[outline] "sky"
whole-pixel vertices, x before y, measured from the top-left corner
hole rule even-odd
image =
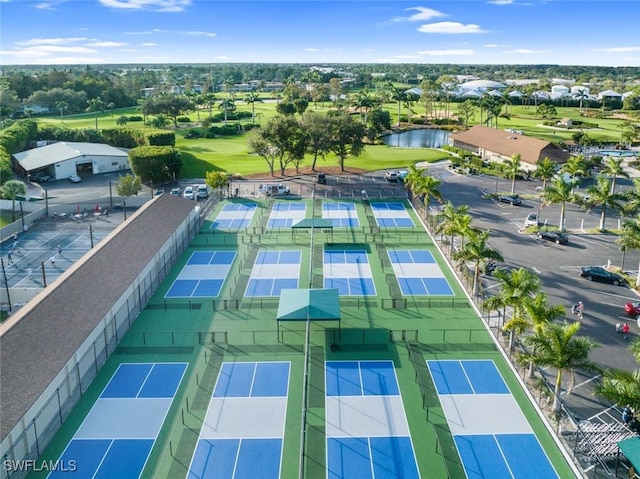
[[[0,64],[225,63],[375,63],[544,64],[612,66],[640,66],[640,0],[611,1],[603,0],[477,0],[428,2],[337,0],[314,1],[306,0],[273,1],[269,0],[0,0]]]

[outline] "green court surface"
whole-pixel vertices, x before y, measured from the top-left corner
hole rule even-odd
[[[419,473],[421,478],[468,477],[426,361],[441,360],[492,360],[559,478],[575,476],[506,360],[502,356],[468,298],[409,203],[396,200],[341,200],[354,206],[359,226],[309,229],[267,228],[277,204],[305,204],[304,218],[323,218],[323,206],[334,201],[308,200],[259,200],[247,226],[237,230],[211,228],[223,208],[248,201],[220,202],[191,245],[165,279],[40,459],[58,460],[121,363],[185,363],[189,364],[144,468],[141,478],[166,478],[189,477],[189,470],[223,363],[286,362],[290,364],[287,402],[279,478],[299,478],[302,458],[305,478],[326,478],[328,470],[325,361],[392,361]],[[298,277],[298,288],[325,288],[327,271],[335,276],[331,287],[345,288],[347,283],[353,295],[340,297],[341,321],[311,321],[307,345],[306,321],[277,323],[279,296],[246,296],[247,291],[266,291],[269,279]],[[197,260],[220,250],[236,252],[217,297],[207,297],[192,279],[201,270]],[[407,251],[433,258],[434,262],[406,268],[406,281],[392,259]],[[391,205],[387,209],[412,220],[414,226],[379,226],[380,204],[386,201]],[[339,272],[356,270],[371,278],[376,294],[362,295],[361,287],[370,292],[369,286],[342,280]],[[269,253],[300,251],[300,263],[270,263]],[[438,280],[415,281],[416,270],[442,271]],[[432,288],[437,294],[405,295],[407,288]],[[345,261],[330,267],[327,258],[344,253]],[[529,471],[515,471],[515,477],[535,477],[535,467]],[[500,417],[501,410],[481,410],[476,414]],[[172,290],[186,292],[182,297],[167,294]],[[45,471],[29,477],[46,477]]]

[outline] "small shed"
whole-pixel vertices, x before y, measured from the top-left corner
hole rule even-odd
[[[279,327],[281,321],[338,321],[339,329],[341,316],[340,310],[339,293],[339,289],[283,289],[280,294],[280,299],[276,318],[278,330],[278,338],[280,338],[280,331]]]

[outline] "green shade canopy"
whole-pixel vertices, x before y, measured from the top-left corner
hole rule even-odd
[[[632,437],[618,442],[618,447],[624,454],[634,467],[636,470],[640,470],[640,437]]]
[[[319,218],[307,218],[303,219],[292,225],[292,228],[324,228],[333,229],[333,221]]]
[[[280,294],[280,299],[276,321],[336,320],[340,320],[340,314],[339,293],[338,289],[283,289]]]

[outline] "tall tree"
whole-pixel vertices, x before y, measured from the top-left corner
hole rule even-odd
[[[313,156],[311,168],[315,171],[318,158],[324,159],[326,155],[330,151],[332,138],[330,125],[331,121],[329,117],[311,111],[302,119],[302,127],[306,133],[308,139],[307,146],[307,151]]]
[[[616,158],[608,158],[604,165],[602,170],[602,174],[612,177],[611,186],[611,193],[615,193],[616,181],[618,177],[626,178],[630,177],[629,173],[623,167],[624,157],[618,157]]]
[[[599,232],[605,232],[605,227],[606,215],[607,209],[620,210],[622,209],[622,195],[616,194],[612,192],[613,188],[611,186],[612,180],[602,177],[598,177],[593,185],[587,188],[588,200],[584,206],[589,209],[596,207],[600,207],[601,212],[599,228]]]
[[[546,189],[547,181],[551,179],[555,175],[556,164],[546,157],[541,160],[537,162],[535,171],[534,176],[543,180],[542,188],[543,192]]]
[[[575,380],[575,371],[580,370],[599,373],[600,369],[597,364],[588,358],[592,350],[600,345],[591,338],[576,336],[580,328],[580,322],[566,324],[560,324],[548,323],[535,330],[534,334],[525,338],[525,342],[533,348],[531,353],[523,353],[519,355],[520,362],[532,362],[537,366],[548,368],[553,368],[557,370],[555,382],[553,408],[554,412],[560,412],[560,396],[562,388],[562,378],[564,371],[569,374],[570,378],[566,393],[571,394]]]
[[[460,250],[454,253],[453,258],[457,261],[469,262],[474,264],[474,276],[472,290],[472,296],[477,296],[481,268],[481,264],[487,260],[492,259],[498,261],[502,261],[503,257],[498,251],[493,249],[488,246],[489,233],[484,231],[471,234],[468,240]]]
[[[251,92],[246,95],[244,100],[246,104],[250,104],[252,109],[252,125],[255,125],[255,103],[259,102],[263,102],[262,101],[258,93],[252,92]]]
[[[518,153],[511,156],[505,163],[505,170],[506,172],[512,180],[511,185],[511,195],[515,194],[516,180],[517,176],[520,172],[521,164],[522,164],[521,155]]]
[[[331,151],[338,157],[341,170],[344,171],[344,163],[347,157],[352,156],[356,157],[360,155],[364,149],[364,145],[363,141],[364,135],[364,125],[358,121],[354,121],[351,116],[345,114],[332,118],[331,127]]]
[[[595,384],[594,393],[598,396],[603,397],[615,403],[622,405],[630,405],[633,410],[637,412],[640,411],[640,369],[636,368],[634,371],[621,370],[613,368],[604,370],[601,382]],[[633,356],[636,362],[640,364],[640,340],[633,340],[628,348]]]
[[[576,182],[565,182],[562,177],[556,177],[546,187],[542,194],[543,203],[547,205],[554,204],[561,204],[561,209],[560,213],[559,226],[559,231],[565,231],[566,211],[566,203],[571,201],[574,197],[573,190],[575,186]]]
[[[65,101],[57,101],[55,104],[56,107],[60,112],[61,121],[63,124],[64,120],[64,111],[69,107],[69,103]],[[97,125],[96,128],[97,130]]]
[[[89,100],[87,102],[89,106],[86,109],[87,112],[95,112],[95,129],[98,130],[98,113],[104,111],[106,105],[104,101],[100,97],[96,97]]]
[[[0,191],[0,195],[3,199],[12,200],[12,221],[16,222],[15,201],[18,196],[25,197],[27,192],[27,188],[24,182],[17,180],[8,180],[2,184]]]
[[[236,110],[235,100],[234,102],[233,98],[229,97],[230,98],[225,98],[221,100],[219,107],[219,109],[222,109],[224,113],[224,123],[225,127],[227,125],[228,117],[229,112],[232,112]]]

